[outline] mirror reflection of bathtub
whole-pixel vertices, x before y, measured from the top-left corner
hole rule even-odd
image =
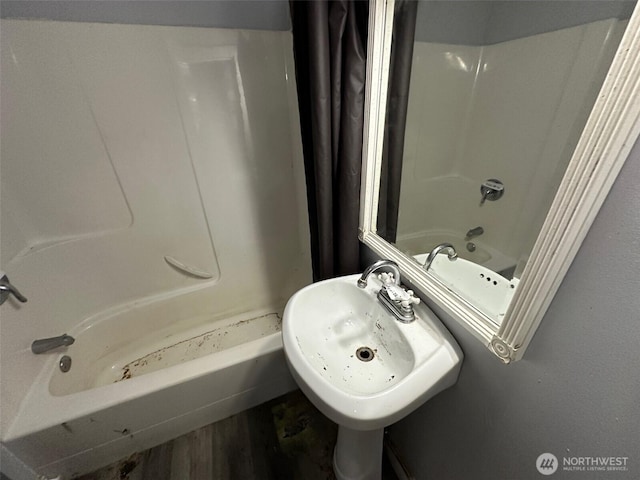
[[[420,265],[424,265],[429,252],[436,246],[443,243],[453,244],[459,259],[452,262],[447,259],[447,255],[438,255],[429,269],[429,273],[456,294],[489,317],[496,325],[500,325],[519,282],[513,275],[516,269],[516,261],[483,242],[482,236],[467,240],[464,233],[442,230],[430,230],[396,239],[396,247],[412,256]],[[473,249],[468,248],[469,243],[473,243]]]
[[[466,259],[463,254],[453,261],[448,259],[447,255],[441,254],[436,256],[428,271],[433,277],[475,308],[482,312],[492,320],[496,326],[499,326],[506,313],[519,281],[516,277],[509,279],[487,267],[478,263],[473,259]],[[413,256],[419,264],[424,265],[428,254],[424,253]],[[514,271],[510,267],[509,271]]]
[[[412,256],[427,254],[436,246],[443,243],[452,243],[459,257],[482,266],[500,274],[505,277],[512,279],[516,264],[515,259],[510,258],[484,242],[482,237],[466,240],[464,234],[452,231],[440,230],[429,230],[398,238],[395,245],[402,251]],[[466,246],[472,242],[474,246],[472,251]]]

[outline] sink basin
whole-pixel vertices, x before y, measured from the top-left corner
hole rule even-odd
[[[458,258],[454,261],[450,261],[446,255],[437,255],[428,271],[435,276],[444,284],[454,292],[476,306],[483,312],[500,324],[515,292],[519,279],[509,280],[487,268],[462,258]],[[427,254],[413,256],[420,264],[424,264]]]
[[[400,419],[437,393],[456,382],[461,363],[462,354],[454,339],[430,310],[423,303],[414,306],[417,319],[411,323],[401,323],[383,307],[376,296],[381,287],[380,281],[372,275],[366,288],[357,288],[358,274],[324,281],[306,287],[291,297],[285,309],[283,323],[283,340],[286,357],[291,371],[299,386],[321,412],[338,424],[356,430],[369,430],[380,429]]]

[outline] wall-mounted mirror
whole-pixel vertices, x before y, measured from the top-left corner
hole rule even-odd
[[[362,241],[380,255],[398,260],[407,280],[444,310],[460,320],[505,362],[520,359],[640,129],[638,74],[639,55],[638,18],[634,2],[548,1],[514,2],[505,1],[411,2],[374,1],[370,21],[368,113],[370,119],[366,129],[361,223]]]

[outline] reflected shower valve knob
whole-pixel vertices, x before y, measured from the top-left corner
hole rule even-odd
[[[489,179],[482,183],[480,190],[482,195],[480,206],[482,206],[486,200],[495,201],[502,197],[504,193],[504,184],[500,180],[496,179]]]

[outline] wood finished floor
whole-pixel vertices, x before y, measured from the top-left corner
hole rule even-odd
[[[146,451],[137,453],[100,470],[79,477],[75,480],[306,480],[335,480],[332,468],[332,456],[337,434],[337,426],[321,414],[300,392],[296,391],[254,408],[194,431]],[[398,480],[385,462],[383,480]]]

